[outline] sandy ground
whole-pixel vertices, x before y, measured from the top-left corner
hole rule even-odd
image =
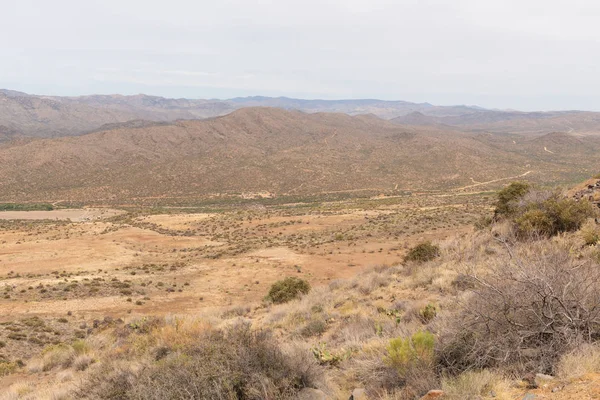
[[[228,214],[162,214],[137,217],[134,224],[91,220],[119,214],[114,210],[67,210],[25,213],[31,217],[71,218],[71,223],[33,225],[0,231],[0,290],[10,288],[13,294],[8,298],[0,298],[1,319],[8,320],[25,315],[62,315],[70,310],[84,318],[96,318],[106,315],[192,313],[207,307],[233,306],[260,302],[273,282],[287,276],[303,277],[314,285],[322,285],[339,278],[348,278],[367,268],[382,264],[400,263],[407,247],[419,241],[440,239],[470,230],[469,225],[431,230],[399,238],[379,233],[371,234],[355,240],[329,240],[335,233],[341,231],[364,235],[369,223],[380,217],[389,216],[405,206],[400,206],[396,211],[388,208],[339,211],[333,214],[308,212],[305,216],[265,215],[241,217],[234,211]],[[42,298],[37,291],[38,285],[56,285],[63,282],[85,284],[100,278],[105,279],[104,285],[114,279],[131,281],[144,287],[145,299],[142,305],[134,305],[123,295],[89,295],[78,298],[56,294],[51,298]],[[130,268],[162,263],[181,263],[186,267],[132,276]],[[297,236],[327,238],[315,245],[296,246]],[[236,250],[237,241],[243,242],[249,240],[248,249]],[[217,257],[210,257],[211,250],[223,252]],[[433,212],[437,208],[427,205],[422,209]],[[167,286],[177,287],[175,291],[164,291]],[[165,287],[155,287],[159,280]],[[0,213],[15,216],[21,213]],[[239,236],[227,236],[235,231]],[[447,207],[455,212],[454,204]]]
[[[98,220],[123,214],[124,212],[120,210],[84,208],[82,209],[66,209],[46,211],[4,211],[0,212],[0,220],[63,220],[77,222]]]

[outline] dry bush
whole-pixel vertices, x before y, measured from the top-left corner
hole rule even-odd
[[[42,371],[48,371],[58,367],[61,368],[67,368],[71,367],[76,356],[76,351],[71,346],[64,344],[57,345],[53,345],[46,348],[42,353]]]
[[[252,331],[247,323],[228,328],[226,331],[214,330],[205,332],[193,342],[157,361],[151,363],[137,372],[126,369],[102,369],[80,388],[77,394],[88,399],[198,399],[242,399],[291,398],[302,388],[317,385],[320,381],[321,372],[314,359],[294,353],[284,352],[268,331]]]
[[[581,229],[581,235],[585,245],[590,246],[594,246],[600,242],[600,227],[593,220],[589,220]]]
[[[508,246],[511,256],[497,265],[490,266],[490,272],[485,276],[472,276],[476,287],[447,331],[442,333],[439,354],[441,368],[453,372],[502,366],[516,371],[552,372],[560,357],[581,343],[594,341],[600,338],[600,267],[590,259],[576,259],[569,254],[569,249],[563,249],[555,243],[539,242],[522,247],[528,258],[523,258]]]
[[[386,274],[374,271],[373,272],[362,274],[357,278],[357,289],[362,295],[366,295],[370,294],[375,290],[382,287],[389,285],[390,281],[390,277]]]

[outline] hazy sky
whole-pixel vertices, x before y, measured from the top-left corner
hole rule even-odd
[[[370,98],[395,99],[438,104],[476,104],[487,107],[530,109],[600,109],[600,2],[596,0],[275,0],[101,0],[0,0],[0,87],[40,94],[74,95],[95,93],[152,94],[172,97],[219,98],[253,95],[285,96],[307,98]]]

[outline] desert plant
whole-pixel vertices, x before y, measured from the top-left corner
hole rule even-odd
[[[511,215],[516,208],[516,203],[528,193],[531,189],[531,185],[526,182],[513,182],[498,192],[498,199],[494,213],[496,218]]]
[[[400,374],[404,374],[416,364],[423,364],[430,365],[433,363],[435,338],[432,333],[424,331],[420,331],[407,338],[399,338],[391,339],[387,347],[388,354],[387,359],[388,364],[397,369]]]
[[[582,227],[581,232],[582,237],[584,241],[585,245],[592,246],[596,245],[600,240],[600,230],[595,222],[591,221],[593,222],[587,224]]]
[[[302,279],[294,277],[289,277],[277,282],[272,285],[266,298],[276,304],[286,303],[307,293],[310,291],[310,284],[306,281]]]
[[[404,259],[405,261],[424,262],[432,260],[440,256],[440,250],[438,246],[433,244],[430,242],[423,242],[411,248],[407,254]]]
[[[479,371],[467,371],[455,377],[447,377],[442,380],[442,386],[444,393],[444,398],[451,400],[471,400],[487,398],[492,392],[494,398],[505,399],[512,398],[506,394],[510,386],[508,381],[503,377],[497,373],[487,370]]]
[[[309,337],[318,336],[322,334],[327,330],[327,326],[326,322],[322,319],[312,319],[305,325],[300,329],[300,335],[304,337]]]
[[[423,323],[428,323],[430,322],[436,317],[437,313],[437,307],[433,304],[430,303],[420,310],[419,311],[419,316]]]
[[[146,399],[151,400],[166,399],[240,399],[291,398],[301,389],[318,383],[321,375],[319,368],[308,352],[294,351],[283,352],[269,331],[253,331],[249,324],[238,324],[223,330],[211,330],[206,332],[184,348],[153,363],[136,373],[118,368],[101,370],[78,390],[78,394],[90,399]]]
[[[541,196],[532,201],[525,201],[520,204],[513,219],[518,236],[523,238],[536,237],[549,237],[564,232],[571,232],[579,229],[587,219],[595,215],[595,211],[591,203],[585,200],[577,201],[571,198],[563,197],[558,191],[541,195]]]
[[[455,318],[452,328],[446,331],[440,338],[439,355],[440,365],[448,371],[460,372],[464,370],[502,366],[515,371],[526,371],[551,372],[562,355],[584,342],[591,342],[600,338],[600,267],[590,259],[576,259],[570,256],[569,250],[552,247],[545,243],[538,243],[530,251],[530,256],[526,261],[511,252],[511,258],[497,266],[491,267],[486,277],[472,276],[476,286],[470,298],[463,305],[461,312]]]

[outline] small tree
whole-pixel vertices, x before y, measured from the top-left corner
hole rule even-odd
[[[526,182],[513,182],[498,192],[498,199],[494,214],[495,218],[512,215],[516,208],[517,202],[525,196],[531,189],[531,185]]]

